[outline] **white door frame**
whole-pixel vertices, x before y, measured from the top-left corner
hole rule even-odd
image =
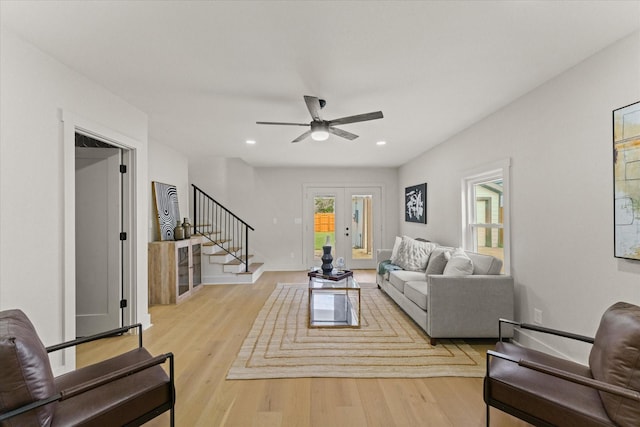
[[[313,229],[314,225],[313,210],[310,206],[310,198],[315,191],[323,190],[340,189],[344,196],[352,194],[354,189],[356,193],[362,191],[374,190],[378,193],[379,197],[374,206],[374,254],[372,259],[370,268],[375,268],[375,250],[382,244],[384,219],[382,218],[383,212],[382,205],[383,195],[383,185],[379,184],[365,184],[357,183],[355,184],[303,184],[303,261],[307,267],[311,267],[314,263],[312,245],[313,247]],[[345,231],[344,217],[339,218],[335,217],[336,231],[336,240],[341,241],[345,247],[345,253],[351,250],[351,244],[345,246],[344,241],[351,242],[351,235],[348,239],[344,235]],[[345,212],[352,212],[350,203],[344,206]],[[333,252],[334,261],[339,256],[344,256]],[[350,234],[354,230],[348,230]],[[348,265],[347,268],[353,268]],[[351,200],[350,196],[347,200]]]
[[[129,301],[124,320],[125,324],[141,323],[145,329],[151,325],[148,310],[147,272],[147,217],[148,209],[147,166],[147,145],[107,127],[81,117],[69,111],[60,110],[60,119],[62,123],[64,187],[63,263],[62,270],[63,289],[62,326],[64,342],[76,338],[75,248],[75,132],[84,134],[106,142],[118,148],[124,149],[130,164],[128,180],[123,192],[130,207],[123,216],[123,225],[128,226],[127,237],[130,245],[125,245],[125,260],[130,260],[130,265],[126,272],[125,284],[130,284],[124,290],[123,297]],[[60,368],[56,370],[55,375],[75,369],[75,348],[61,350]]]

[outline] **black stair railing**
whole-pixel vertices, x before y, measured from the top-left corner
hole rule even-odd
[[[252,227],[199,188],[192,184],[193,190],[193,220],[194,234],[200,234],[227,253],[245,265],[245,272],[249,272],[249,231],[255,231]]]

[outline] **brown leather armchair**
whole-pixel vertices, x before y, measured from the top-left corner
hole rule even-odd
[[[521,328],[581,341],[592,344],[588,366],[580,364],[506,342],[498,341],[496,351],[487,351],[487,371],[484,383],[484,399],[487,406],[486,423],[490,425],[489,410],[492,406],[537,426],[598,426],[639,427],[640,421],[640,307],[620,301],[607,309],[602,318],[595,338],[588,337],[533,325],[519,323],[501,319],[499,329],[506,323]]]
[[[166,411],[170,410],[170,424],[174,425],[174,407],[175,399],[173,354],[169,353],[153,357],[142,345],[142,329],[140,324],[120,328],[45,348],[28,318],[21,310],[8,310],[0,312],[0,426],[138,426]],[[103,338],[125,333],[138,327],[139,344],[137,348],[107,360],[55,377],[52,372],[47,353]],[[168,360],[170,375],[166,374],[161,365]]]

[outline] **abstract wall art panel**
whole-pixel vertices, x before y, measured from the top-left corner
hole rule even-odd
[[[405,222],[413,222],[426,224],[427,221],[426,216],[427,213],[426,208],[427,208],[426,201],[427,183],[406,187],[405,190]]]
[[[615,242],[614,257],[640,260],[640,101],[613,111],[613,152],[614,174],[614,220],[615,224],[614,237]]]
[[[156,211],[157,225],[157,230],[161,240],[174,240],[174,230],[180,218],[177,190],[175,186],[153,181],[152,186]]]

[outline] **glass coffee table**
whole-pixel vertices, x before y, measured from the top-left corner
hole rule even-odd
[[[361,322],[361,310],[360,301],[361,297],[360,286],[353,277],[353,271],[335,271],[329,275],[325,275],[320,271],[308,273],[309,281],[308,328],[360,328]]]

